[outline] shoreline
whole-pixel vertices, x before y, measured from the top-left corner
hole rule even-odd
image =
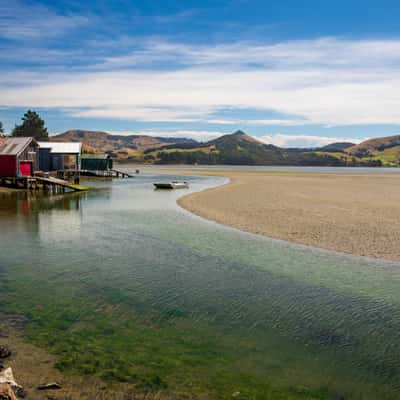
[[[391,261],[400,261],[400,174],[354,174],[316,173],[215,170],[183,170],[171,169],[156,170],[157,173],[223,177],[229,179],[228,183],[218,187],[182,196],[177,202],[183,208],[203,218],[247,232],[263,235],[271,238],[357,256],[363,256]]]

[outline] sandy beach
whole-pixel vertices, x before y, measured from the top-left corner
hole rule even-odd
[[[228,177],[232,181],[228,185],[183,197],[179,202],[181,206],[205,218],[243,230],[275,238],[356,255],[381,258],[400,261],[400,174],[339,174],[293,173],[226,171],[200,171],[186,170],[188,174],[212,175]]]

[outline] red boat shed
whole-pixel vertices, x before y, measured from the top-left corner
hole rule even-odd
[[[34,171],[38,170],[39,158],[39,147],[35,139],[30,137],[10,137],[8,138],[0,138],[0,177],[17,177],[32,176]]]

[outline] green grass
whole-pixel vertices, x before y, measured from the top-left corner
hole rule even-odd
[[[400,164],[400,146],[393,146],[395,147],[388,148],[378,153],[371,157],[372,159],[381,161],[383,166],[392,167],[398,167]]]

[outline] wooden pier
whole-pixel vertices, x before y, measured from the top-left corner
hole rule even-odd
[[[85,191],[89,190],[89,188],[85,186],[78,184],[72,183],[68,181],[52,177],[44,178],[46,177],[35,177],[36,180],[44,185],[60,187],[65,189],[70,189],[74,191]]]
[[[56,177],[52,176],[48,173],[37,172],[33,177],[0,177],[0,186],[12,187],[13,188],[31,190],[48,190],[56,193],[65,192],[66,190],[79,191],[86,191],[90,188],[79,184],[79,176],[110,178],[134,178],[131,174],[115,169],[111,169],[109,170],[100,170],[96,171],[92,170],[61,170],[56,172]]]
[[[36,176],[34,177],[0,177],[0,186],[10,187],[19,189],[34,190],[46,190],[51,191],[55,193],[64,192],[68,189],[72,191],[86,191],[90,189],[85,186],[79,184],[75,184],[65,180],[59,179],[52,177],[44,177]]]
[[[61,170],[57,171],[57,177],[64,179],[70,179],[76,176],[96,177],[109,178],[133,178],[133,175],[119,170],[113,169],[108,170]]]

